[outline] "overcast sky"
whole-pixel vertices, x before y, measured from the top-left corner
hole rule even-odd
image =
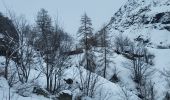
[[[113,15],[127,0],[0,0],[0,12],[6,13],[6,8],[10,9],[10,10],[15,12],[17,15],[21,15],[21,14],[25,15],[26,19],[27,19],[32,23],[33,23],[36,17],[37,12],[41,9],[39,8],[45,8],[53,18],[57,19],[57,15],[58,16],[59,22],[65,30],[66,31],[69,33],[74,34],[77,32],[78,28],[80,25],[80,19],[83,13],[86,12],[87,14],[92,20],[93,25],[95,30],[98,30],[103,24],[108,22]]]

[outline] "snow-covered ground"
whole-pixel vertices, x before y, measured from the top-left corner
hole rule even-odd
[[[111,21],[109,26],[110,32],[109,37],[111,37],[111,44],[114,40],[114,37],[120,34],[124,34],[122,35],[129,37],[131,41],[136,42],[133,40],[139,37],[147,40],[148,38],[149,42],[147,45],[147,48],[149,52],[155,55],[154,60],[153,58],[154,63],[153,68],[155,69],[155,73],[148,78],[153,81],[156,96],[156,100],[163,100],[167,91],[169,91],[170,89],[167,84],[166,77],[160,72],[164,72],[164,70],[170,69],[170,32],[164,27],[169,26],[170,28],[170,24],[162,24],[161,22],[155,23],[151,23],[154,16],[159,13],[170,12],[170,0],[129,0],[125,5],[127,6],[122,6],[120,10],[114,15],[115,21]],[[127,95],[130,100],[141,100],[137,96],[138,93],[136,89],[136,83],[132,79],[130,70],[126,68],[129,61],[129,59],[125,58],[123,55],[114,53],[113,50],[110,60],[114,62],[110,66],[107,70],[107,75],[106,79],[93,73],[94,76],[98,76],[98,80],[95,89],[95,96],[91,100],[125,100]],[[78,54],[80,55],[75,55],[71,56],[70,62],[70,66],[63,72],[63,79],[73,79],[72,88],[77,88],[71,90],[72,94],[73,94],[73,98],[81,92],[78,89],[78,83],[80,83],[80,78],[79,61],[82,60],[83,54]],[[16,92],[16,87],[10,88],[10,97],[9,95],[9,86],[7,81],[0,75],[0,100],[7,100],[9,97],[13,100],[50,100],[52,99],[31,93],[28,97],[24,97],[20,95]],[[46,87],[46,81],[45,83],[46,77],[41,72],[39,63],[35,63],[33,67],[30,72],[31,72],[29,78],[30,81],[34,79],[39,76],[34,82],[44,88]],[[118,77],[120,81],[116,83],[110,82],[109,79],[113,76],[114,72],[114,68],[117,68],[118,73]],[[148,10],[138,14],[137,19],[135,19],[133,24],[127,25],[132,21],[131,17],[139,12],[145,8],[145,7],[149,7]],[[146,19],[151,21],[147,24],[140,23],[141,19],[140,18],[145,14],[148,18]],[[0,69],[4,70],[5,64],[5,58],[1,56],[0,59]],[[15,63],[12,61],[10,61],[9,66],[11,73],[15,68]],[[99,63],[100,55],[98,52],[95,52],[96,58],[96,62]],[[83,77],[85,77],[88,71],[83,68],[80,69],[83,71]],[[45,64],[39,56],[39,58],[43,67]],[[90,97],[85,97],[84,100],[90,100]],[[68,93],[71,94],[69,90],[63,90]],[[158,46],[167,47],[162,49]],[[35,57],[35,62],[38,62],[36,58]],[[67,88],[67,86],[64,82],[63,84],[65,84]],[[4,36],[0,36],[0,38],[2,37]]]
[[[15,89],[11,88],[10,89],[8,83],[6,79],[2,77],[0,77],[0,100],[10,100],[8,99],[13,100],[51,100],[49,98],[45,98],[45,97],[39,95],[31,94],[31,96],[29,97],[25,97],[21,96],[18,94],[17,94]]]
[[[117,70],[120,71],[118,75],[119,79],[120,77],[120,82],[117,83],[113,83],[99,76],[99,78],[96,86],[97,86],[95,93],[96,94],[93,100],[118,100],[123,100],[125,97],[123,90],[124,90],[128,93],[130,100],[138,100],[137,93],[135,90],[135,84],[131,78],[131,74],[129,70],[130,69],[125,68],[126,65],[125,65],[127,61],[129,60],[124,57],[125,56],[114,54],[114,57],[111,59],[114,61],[113,66],[116,66]],[[165,69],[169,69],[170,65],[170,60],[168,54],[170,54],[170,49],[160,49],[147,47],[149,48],[147,49],[155,55],[154,62],[154,67],[156,70],[155,74],[151,76],[152,81],[154,82],[154,86],[156,91],[157,100],[162,100],[166,91],[168,91],[167,84],[165,78],[160,72],[164,70]],[[69,78],[74,79],[74,82],[78,82],[80,81],[79,72],[78,68],[76,66],[81,56],[75,55],[77,56],[73,56],[73,59],[71,59],[73,64],[72,67],[68,68],[65,72],[64,77],[65,79]],[[49,99],[39,95],[33,94],[32,93],[30,97],[23,97],[17,94],[15,89],[11,88],[10,91],[10,96],[12,99],[13,100],[51,100]],[[1,100],[7,100],[4,98],[8,98],[9,96],[9,87],[7,82],[2,76],[0,79],[0,96]],[[37,82],[43,86],[44,88],[46,84],[44,80],[45,80],[45,76],[42,76],[42,74],[38,80],[37,78]],[[36,77],[39,73],[38,71],[34,70],[32,70],[30,75],[30,79]],[[113,74],[113,67],[110,68],[112,69],[108,69],[109,76],[110,78]],[[1,57],[1,64],[0,66],[3,67],[3,62],[5,61],[4,57]],[[86,73],[86,71],[84,68],[84,73]],[[73,95],[76,95],[76,91],[75,94]]]
[[[120,35],[118,34],[123,34],[123,36],[125,36],[129,37],[131,41],[136,42],[133,40],[139,37],[145,40],[149,39],[149,43],[147,44],[147,48],[149,52],[155,55],[153,68],[155,69],[155,72],[150,78],[153,82],[156,93],[156,100],[162,100],[165,96],[166,92],[170,89],[167,85],[166,77],[160,73],[165,71],[163,70],[168,70],[170,66],[170,58],[169,60],[170,52],[170,31],[165,28],[170,26],[169,23],[169,18],[165,13],[169,13],[170,11],[170,1],[168,0],[128,0],[128,2],[120,8],[118,12],[114,15],[113,16],[108,27],[112,36],[112,41],[114,41],[114,37]],[[129,70],[124,67],[125,66],[126,66],[125,62],[129,61],[127,59],[121,55],[116,55],[116,57],[112,60],[114,61],[116,66],[120,71],[119,76],[122,81],[124,84],[128,83],[127,87],[133,89],[131,90],[135,89],[135,84],[132,79],[131,79]],[[154,17],[155,18],[160,18],[158,22],[153,22]],[[157,14],[165,14],[163,17],[159,16],[156,17]],[[142,23],[142,21],[148,21],[148,23]],[[146,18],[145,20],[143,17],[144,15]],[[168,22],[165,24],[163,24],[163,22]]]

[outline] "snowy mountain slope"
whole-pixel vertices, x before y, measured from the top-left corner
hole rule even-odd
[[[163,70],[168,70],[170,67],[170,61],[169,57],[170,53],[170,49],[158,49],[150,48],[150,50],[149,48],[150,52],[154,53],[155,56],[154,61],[155,65],[154,66],[156,69],[156,73],[152,76],[152,80],[154,81],[156,92],[157,90],[156,96],[157,94],[157,100],[163,100],[164,97],[167,91],[169,91],[169,89],[166,79],[167,78],[160,73],[165,71]]]
[[[33,94],[29,97],[24,97],[17,94],[15,89],[11,88],[9,89],[9,87],[8,83],[6,79],[2,77],[0,77],[0,99],[3,100],[9,100],[9,96],[10,98],[10,100],[49,100],[49,99],[42,96],[37,95]],[[10,94],[9,95],[9,90],[10,90]]]
[[[138,96],[129,90],[131,89],[127,90],[126,91],[126,87],[123,86],[121,87],[117,84],[111,82],[93,73],[94,76],[98,76],[98,80],[96,86],[94,98],[92,99],[89,98],[88,100],[123,100],[123,98],[126,98],[124,91],[125,91],[128,93],[129,97],[129,99],[133,100],[137,100]],[[79,60],[81,59],[82,55],[82,54],[78,55],[74,55],[71,60],[72,66],[65,70],[64,73],[63,79],[73,79],[73,84],[71,85],[71,89],[68,91],[71,91],[73,95],[73,98],[78,95],[82,93],[81,92],[78,87],[81,82],[80,81],[80,72],[78,68],[76,67]],[[12,99],[10,100],[52,100],[49,98],[47,98],[40,95],[37,95],[28,91],[28,97],[24,97],[18,94],[17,91],[18,84],[17,84],[10,88],[10,91],[10,95]],[[5,91],[8,90],[9,90],[9,86],[8,83],[5,78],[1,77],[0,78],[0,99],[2,100],[6,100],[6,97],[7,99],[9,95],[9,91]],[[42,87],[46,87],[45,77],[42,73],[39,78],[37,78],[34,82]],[[40,72],[40,71],[32,69],[31,68],[29,79],[30,81],[33,79],[37,77]],[[2,69],[4,67],[3,64],[5,62],[5,58],[4,57],[0,57],[0,65]],[[86,75],[87,70],[86,70],[83,68],[82,67],[83,72],[83,76],[87,76]],[[65,84],[65,88],[69,87],[70,86],[65,83],[62,84]],[[10,65],[14,67],[14,63],[11,62]],[[122,59],[121,57],[117,59]],[[18,86],[20,87],[22,87],[22,86]],[[127,78],[126,80],[128,81]],[[25,92],[27,93],[26,90]]]
[[[162,100],[165,96],[166,92],[170,90],[168,86],[167,87],[166,77],[161,74],[165,69],[169,69],[170,65],[170,58],[169,60],[170,52],[170,1],[168,0],[128,0],[126,4],[121,7],[118,12],[115,13],[107,27],[110,31],[109,37],[111,37],[112,44],[115,36],[122,34],[127,36],[135,43],[137,38],[141,38],[144,40],[148,40],[147,48],[151,53],[155,55],[154,61],[154,65],[155,73],[150,76],[148,80],[152,81],[154,85],[156,100]],[[128,59],[122,54],[118,54],[114,53],[110,59],[113,63],[109,65],[112,67],[107,68],[107,75],[106,79],[94,73],[91,75],[98,76],[98,80],[95,89],[95,94],[93,100],[128,100],[142,100],[138,98],[137,84],[132,78],[130,70],[126,67],[129,63],[129,59]],[[81,82],[80,77],[80,70],[81,68],[84,78],[88,71],[81,66],[79,61],[82,60],[83,54],[73,55],[69,61],[70,65],[64,70],[62,78],[62,84],[65,90],[62,91],[69,91],[73,94],[73,98],[77,96],[77,95],[81,95],[81,90],[78,88]],[[35,80],[35,83],[39,85],[44,88],[46,87],[46,79],[45,75],[41,74],[40,64],[38,63],[33,65],[33,70],[32,68],[30,72],[29,81],[35,79],[40,73],[40,77]],[[32,93],[27,97],[23,97],[19,95],[16,91],[15,87],[11,87],[11,96],[15,100],[51,100],[50,98],[46,98]],[[0,99],[8,98],[9,92],[4,90],[9,90],[8,82],[4,78],[0,77]],[[111,82],[109,81],[114,74],[115,66],[119,72],[118,74],[119,82]],[[5,68],[5,61],[4,57],[0,57],[0,68]],[[96,52],[95,53],[97,65],[99,63],[100,53]],[[73,79],[73,84],[69,85],[63,79]],[[43,58],[39,57],[41,63],[41,67],[46,65]],[[11,60],[10,64],[10,68],[15,65]],[[35,58],[34,60],[36,63],[38,59]],[[87,100],[92,100],[88,98]],[[11,71],[14,69],[10,70]]]
[[[132,26],[128,29],[123,32],[123,34],[129,37],[132,41],[137,38],[139,37],[145,40],[147,40],[148,38],[149,42],[148,45],[152,47],[156,47],[155,48],[159,46],[163,46],[168,48],[170,45],[170,31],[169,31],[165,29],[159,29],[163,26],[156,25],[152,26],[154,25],[143,25],[141,26]],[[153,27],[157,27],[158,28],[153,28]]]
[[[132,87],[128,87],[123,84],[121,87],[119,84],[118,84],[111,82],[104,78],[93,73],[94,76],[98,76],[98,80],[96,86],[94,98],[91,100],[124,100],[126,97],[124,93],[124,91],[126,91],[128,95],[130,100],[136,100],[138,99],[137,94],[136,94],[132,91],[134,88],[134,84],[130,84],[132,83],[128,76],[128,70],[123,67],[120,67],[123,69],[119,69],[121,72],[122,73],[120,77],[125,79],[121,79],[125,82],[123,82]],[[66,69],[65,75],[65,79],[72,78],[70,79],[74,79],[74,82],[77,83],[81,83],[80,80],[80,72],[78,68],[77,68],[78,62],[82,59],[82,55],[84,54],[78,54],[80,55],[76,55],[72,56],[72,67],[70,67],[67,71]],[[115,60],[117,59],[116,63],[118,61],[117,65],[122,66],[121,64],[122,62],[127,60],[127,59],[124,58],[117,55],[115,55]],[[88,71],[83,68],[83,76],[86,76],[87,73],[86,72]],[[108,69],[108,71],[110,70],[110,76],[108,74],[108,77],[110,77],[112,76],[112,71],[111,69]],[[97,52],[96,51],[96,56],[98,56]],[[125,74],[128,77],[124,77]],[[112,64],[113,66],[115,65],[113,64]],[[127,73],[124,72],[127,71]],[[120,60],[122,61],[121,63]],[[76,65],[77,67],[75,67]],[[76,95],[75,93],[74,95]]]
[[[154,62],[155,73],[150,77],[150,80],[152,80],[154,85],[156,96],[156,100],[162,100],[165,96],[167,91],[169,91],[169,88],[167,84],[166,77],[161,74],[163,73],[165,69],[169,69],[170,63],[170,58],[169,60],[170,52],[170,0],[128,0],[113,16],[108,24],[107,28],[109,29],[110,33],[111,36],[112,34],[112,44],[115,38],[114,37],[120,35],[118,34],[122,34],[125,36],[129,37],[132,42],[137,43],[136,39],[139,38],[144,40],[148,40],[147,47],[147,48],[151,53],[155,55]],[[128,83],[127,87],[133,90],[135,94],[137,93],[135,90],[135,84],[131,78],[129,70],[125,68],[125,62],[129,60],[128,59],[121,55],[116,54],[115,58],[112,60],[115,62],[115,66],[120,70],[119,76],[122,81],[124,84]]]
[[[153,42],[155,45],[155,41],[158,40],[156,44],[160,46],[160,42],[162,42],[166,44],[170,44],[170,40],[169,42],[170,37],[168,33],[170,32],[169,28],[170,26],[170,1],[168,0],[128,0],[126,4],[120,8],[118,12],[115,13],[110,22],[108,25],[109,30],[114,34],[116,34],[114,30],[118,30],[117,34],[118,33],[125,33],[133,37],[133,39],[138,37],[139,36],[140,32],[143,32],[140,34],[147,36],[144,34],[148,34],[147,38],[151,39],[151,43]],[[134,33],[139,34],[134,37]],[[156,33],[156,34],[153,33],[157,32]],[[145,31],[141,31],[142,30],[143,30]],[[166,34],[166,38],[165,36]],[[159,36],[159,40],[158,38]]]
[[[164,93],[168,91],[166,88],[167,82],[166,84],[165,77],[161,75],[160,71],[168,66],[165,64],[169,63],[168,56],[167,58],[163,58],[163,55],[170,54],[170,50],[159,49],[160,46],[167,48],[169,48],[170,42],[169,25],[170,27],[169,18],[169,4],[170,2],[167,0],[161,0],[163,1],[155,0],[129,0],[125,5],[121,7],[117,13],[113,16],[110,22],[107,27],[109,28],[110,32],[110,37],[112,37],[112,44],[114,40],[114,37],[120,34],[120,33],[127,36],[134,42],[136,42],[133,40],[139,37],[144,39],[145,40],[149,40],[148,47],[149,51],[155,55],[155,57],[154,61],[156,62],[154,67],[156,70],[155,74],[151,77],[151,78],[154,83],[157,93],[158,100],[162,100],[166,94]],[[114,72],[114,67],[112,66],[116,66],[118,71],[120,71],[118,75],[120,79],[120,83],[114,83],[110,84],[110,82],[106,81],[106,83],[111,85],[111,86],[115,86],[116,84],[116,87],[110,88],[114,90],[113,91],[117,91],[117,89],[123,84],[125,86],[125,90],[132,94],[132,95],[137,97],[138,93],[136,89],[136,83],[132,80],[131,73],[129,69],[125,68],[127,62],[128,64],[129,60],[122,55],[119,55],[115,54],[113,58],[110,60],[114,61],[114,64],[110,65],[113,67],[107,69],[108,76],[107,78],[108,80],[113,76]],[[80,56],[76,56],[72,57],[73,65],[73,67],[78,66],[79,66],[79,62],[77,62],[81,59],[82,55],[78,55]],[[117,97],[121,97],[120,95],[116,95],[116,96],[112,95],[111,100],[116,98]],[[70,74],[72,75],[68,75],[68,77],[80,75],[79,74],[78,72],[76,75]],[[95,53],[97,57],[97,61],[98,63],[99,54]],[[164,61],[162,61],[158,60],[161,58],[161,59],[168,59]],[[106,87],[105,85],[103,90],[107,90],[107,85]],[[160,89],[157,88],[161,86],[166,86]],[[140,98],[138,98],[132,99],[131,97],[131,100],[136,100]],[[80,78],[76,78],[77,82]],[[121,91],[122,87],[118,90]],[[73,71],[68,71],[70,72],[75,71],[71,70]],[[162,66],[160,69],[160,65]],[[102,81],[104,81],[103,78]]]
[[[155,69],[155,73],[150,76],[148,80],[152,80],[153,84],[154,82],[154,87],[156,95],[156,100],[163,100],[167,91],[169,91],[169,88],[167,83],[166,78],[161,72],[164,72],[165,69],[169,69],[170,63],[169,54],[170,56],[170,49],[160,49],[152,48],[148,47],[148,50],[155,55],[154,61],[154,65],[153,68]],[[127,90],[131,90],[133,94],[135,94],[137,95],[138,93],[136,89],[136,83],[132,80],[131,73],[126,67],[129,61],[130,60],[124,57],[125,56],[115,54],[114,58],[112,59],[115,63],[115,65],[118,71],[120,71],[118,75],[121,81],[120,83],[115,83],[118,84],[120,87],[122,83],[123,84],[125,85]],[[110,75],[113,75],[113,70],[112,72],[110,71]],[[131,99],[134,100],[139,100],[137,99]],[[112,69],[107,69],[110,70],[111,70]]]
[[[126,66],[128,65],[129,61],[130,60],[124,57],[124,56],[119,54],[119,55],[115,53],[111,59],[111,60],[115,62],[111,64],[111,67],[107,69],[107,80],[99,76],[99,79],[98,84],[103,84],[101,85],[97,85],[97,88],[95,92],[96,93],[94,98],[92,99],[95,100],[105,100],[108,96],[110,97],[106,100],[124,100],[126,97],[123,91],[127,92],[128,95],[130,100],[142,100],[137,97],[138,93],[136,88],[137,84],[132,80],[131,72],[130,71]],[[169,91],[169,89],[167,85],[166,77],[162,75],[162,73],[161,72],[165,70],[163,69],[169,69],[170,63],[169,56],[166,55],[170,54],[170,49],[160,49],[148,47],[148,49],[151,53],[155,55],[153,68],[155,69],[155,73],[149,77],[149,79],[150,81],[151,79],[154,84],[155,93],[156,97],[156,100],[163,100],[167,91]],[[65,75],[65,79],[69,78],[74,79],[74,81],[79,83],[80,82],[80,78],[79,76],[80,74],[78,68],[74,66],[77,66],[79,62],[79,60],[82,58],[82,54],[78,55],[76,55],[72,56],[72,67],[71,67],[66,71]],[[116,83],[109,82],[108,80],[113,76],[114,72],[114,66],[116,67],[119,72],[118,75],[120,81]],[[96,52],[95,54],[97,57],[97,63],[100,58],[98,55],[100,54]],[[86,70],[84,69],[83,68],[84,76],[86,75]]]

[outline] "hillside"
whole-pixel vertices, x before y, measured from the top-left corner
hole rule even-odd
[[[170,59],[169,61],[170,51],[170,29],[169,31],[170,25],[170,1],[168,0],[128,0],[113,16],[107,26],[108,29],[112,38],[113,36],[112,41],[114,41],[115,37],[115,36],[119,36],[121,34],[130,38],[130,40],[136,43],[140,41],[146,42],[147,49],[153,54],[155,55],[154,62],[154,67],[156,71],[156,72],[148,79],[153,81],[155,90],[156,96],[155,100],[161,100],[165,97],[166,93],[169,89],[167,79],[162,73],[169,69],[170,65]],[[125,66],[127,65],[120,64],[125,62],[121,60],[114,60],[117,65],[118,62],[117,68],[121,69]],[[124,80],[128,79],[126,74],[121,75],[121,72],[120,75]],[[117,56],[116,59],[119,59],[120,56]],[[131,81],[127,82],[130,84],[134,83],[129,83]],[[128,85],[128,87],[131,87],[131,85]],[[123,59],[127,59],[125,58],[123,57]],[[127,69],[123,70],[123,72]]]
[[[3,24],[0,19],[0,38],[3,45],[0,45],[1,54],[0,57],[0,100],[170,100],[170,55],[170,0],[128,0],[117,12],[113,14],[110,21],[100,30],[94,35],[91,20],[85,12],[81,19],[81,25],[78,31],[80,36],[75,38],[75,40],[57,24],[54,24],[52,19],[45,9],[41,9],[38,13],[35,25],[30,25],[21,20],[17,23],[8,20],[12,26],[12,30],[16,27],[15,33],[18,38],[11,36],[10,41],[4,42],[7,30],[3,26]],[[16,48],[13,48],[12,40],[17,39]]]
[[[169,37],[170,38],[169,34],[170,30],[169,31],[170,23],[170,17],[169,19],[170,13],[169,7],[170,5],[170,1],[168,0],[128,0],[128,2],[120,8],[118,12],[116,12],[109,22],[108,27],[112,33],[113,34],[122,33],[127,35],[132,39],[134,39],[140,36],[140,37],[146,39],[144,40],[149,39],[152,46],[159,46],[157,45],[168,46],[170,43]]]

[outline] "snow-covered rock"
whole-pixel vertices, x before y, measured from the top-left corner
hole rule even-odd
[[[107,27],[109,28],[109,29],[113,36],[114,35],[121,33],[122,33],[128,36],[133,40],[139,36],[143,36],[144,39],[149,39],[150,44],[152,44],[158,46],[158,45],[169,46],[170,44],[170,33],[169,29],[170,25],[170,1],[168,0],[128,0],[127,3],[120,8],[113,16]],[[119,31],[114,31],[117,30]]]
[[[72,100],[72,92],[68,90],[64,90],[59,93],[59,98],[58,96],[59,100]]]

